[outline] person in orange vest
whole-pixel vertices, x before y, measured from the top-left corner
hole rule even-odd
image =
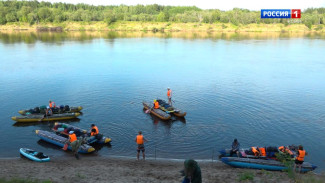
[[[56,107],[56,106],[55,102],[54,102],[50,100],[49,101],[49,107],[52,109]]]
[[[93,131],[95,132],[91,133],[91,136],[95,136],[99,134],[99,132],[98,128],[95,124],[91,124],[91,131],[95,130]]]
[[[153,103],[153,107],[150,109],[154,108],[155,109],[159,109],[160,108],[159,103],[156,99],[155,99]]]
[[[303,147],[304,146],[300,145],[299,146],[296,158],[295,160],[294,171],[296,171],[296,166],[300,167],[299,168],[299,172],[301,172],[301,167],[304,161],[304,157],[309,154],[304,150],[303,151]]]
[[[262,148],[258,148],[260,153],[260,156],[265,156],[266,158],[266,151],[265,147],[260,147]]]
[[[281,146],[278,148],[280,152],[281,151],[283,153],[287,153],[291,156],[293,157],[293,153],[292,152],[288,147],[284,146]]]
[[[254,156],[260,156],[260,152],[258,146],[257,148],[253,147],[251,147],[251,149],[254,154]]]
[[[139,160],[140,151],[142,151],[143,159],[144,161],[145,159],[145,151],[144,142],[148,142],[147,141],[143,136],[141,131],[139,131],[137,136],[136,137],[135,141],[137,144],[138,145],[137,150],[137,160]]]
[[[73,132],[75,131],[70,131],[69,133],[69,137],[68,142],[71,146],[72,151],[74,155],[77,158],[75,159],[79,159],[78,151],[81,144],[81,141],[79,141],[75,133]]]
[[[168,104],[172,106],[172,91],[168,86],[167,91]]]
[[[99,140],[99,138],[100,138],[98,134],[99,134],[99,132],[98,128],[95,124],[91,124],[91,128],[90,132],[89,136],[90,134],[90,138],[94,138],[95,140],[95,138]]]

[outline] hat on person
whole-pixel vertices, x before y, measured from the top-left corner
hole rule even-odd
[[[168,86],[167,89],[170,89]]]
[[[154,103],[155,102],[158,100],[154,99]]]
[[[74,132],[75,131],[70,131],[69,134],[73,134]]]

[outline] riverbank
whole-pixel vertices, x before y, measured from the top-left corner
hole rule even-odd
[[[53,157],[49,163],[37,163],[24,158],[8,159],[0,159],[0,167],[1,165],[0,178],[0,182],[11,181],[20,181],[22,180],[48,182],[78,182],[82,183],[95,182],[115,182],[119,183],[128,182],[154,182],[177,183],[181,182],[182,177],[179,171],[183,169],[183,161],[162,161],[154,160],[138,161],[134,159],[105,158],[81,157],[80,161],[72,157],[71,158]],[[249,180],[255,182],[294,182],[294,179],[290,178],[286,172],[271,172],[260,170],[239,169],[230,167],[220,162],[199,162],[202,172],[203,182],[239,182],[242,180]],[[311,180],[315,182],[324,182],[324,177],[312,173],[296,175],[295,182],[303,182]]]
[[[314,32],[325,33],[325,29],[323,25],[314,25],[310,29],[303,24],[290,24],[286,25],[282,24],[260,24],[236,25],[229,23],[215,23],[211,24],[205,23],[183,23],[161,22],[147,22],[125,21],[121,21],[112,23],[108,25],[107,23],[99,21],[100,22],[73,22],[51,23],[43,23],[31,25],[27,23],[22,23],[18,22],[12,23],[8,23],[5,25],[0,25],[0,31],[17,30],[28,30],[35,31],[39,30],[43,31],[51,28],[55,31],[59,30],[66,31],[140,31],[144,32],[148,31],[159,32]]]

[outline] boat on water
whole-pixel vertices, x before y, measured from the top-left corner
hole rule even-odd
[[[41,152],[38,152],[34,150],[26,148],[20,148],[20,154],[29,159],[33,161],[40,162],[46,162],[50,161],[50,158],[46,155]]]
[[[239,157],[249,158],[253,158],[258,159],[256,158],[265,159],[276,159],[276,158],[275,154],[280,152],[277,147],[273,146],[269,146],[267,147],[263,147],[265,148],[266,156],[255,156],[251,148],[243,148],[239,149]],[[220,155],[219,158],[224,157],[230,157],[230,156],[231,149],[224,149],[219,151]],[[292,156],[293,158],[296,154],[298,148],[299,147],[294,145],[290,145],[288,146],[284,146],[286,147],[292,152]],[[237,157],[237,155],[235,152],[231,157]],[[255,148],[258,148],[256,145]]]
[[[50,132],[42,130],[36,130],[35,132],[41,139],[45,141],[61,147],[65,147],[64,146],[68,140],[69,139],[58,135],[53,132]],[[78,152],[81,153],[90,153],[96,150],[91,146],[87,144],[82,144],[80,147]],[[69,150],[71,150],[71,146],[69,144],[68,149]]]
[[[43,114],[39,114],[35,115],[33,114],[22,116],[15,116],[11,118],[13,120],[19,122],[30,122],[47,121],[52,121],[65,120],[77,118],[80,114],[81,113],[64,113],[62,114],[53,114],[49,116],[44,117],[44,115]]]
[[[169,120],[171,117],[171,115],[160,109],[156,109],[152,108],[153,106],[153,104],[148,104],[150,103],[143,102],[144,109],[149,110],[150,110],[150,113],[154,115],[163,120]]]
[[[282,163],[282,162],[270,159],[257,159],[247,158],[229,157],[222,157],[221,160],[224,163],[233,167],[240,168],[262,169],[266,170],[275,171],[283,171],[288,169],[289,168]],[[308,162],[304,162],[302,165],[301,170],[302,172],[306,172],[315,170],[318,167]]]
[[[69,135],[69,131],[74,131],[77,137],[85,136],[87,134],[87,130],[81,129],[77,127],[64,123],[62,123],[56,122],[53,128],[51,129],[55,132],[59,134],[67,136]],[[96,139],[94,136],[94,138],[90,137],[87,141],[88,144],[97,143],[102,144],[106,144],[111,142],[111,138],[105,137],[103,134],[99,133]]]
[[[186,114],[187,113],[175,107],[170,105],[165,101],[161,99],[157,99],[158,102],[160,106],[160,109],[166,112],[167,113],[172,114],[178,117],[185,117]]]
[[[71,107],[68,105],[64,105],[66,106],[61,105],[61,106],[53,108],[52,109],[53,114],[71,113],[81,112],[80,111],[84,108],[81,106],[75,107]],[[45,114],[46,112],[46,106],[44,105],[42,106],[29,109],[17,111],[22,115],[24,115],[35,114],[33,115],[40,114]]]

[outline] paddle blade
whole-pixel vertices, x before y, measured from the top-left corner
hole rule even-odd
[[[150,111],[149,109],[144,112],[147,113],[147,114],[151,112]]]

